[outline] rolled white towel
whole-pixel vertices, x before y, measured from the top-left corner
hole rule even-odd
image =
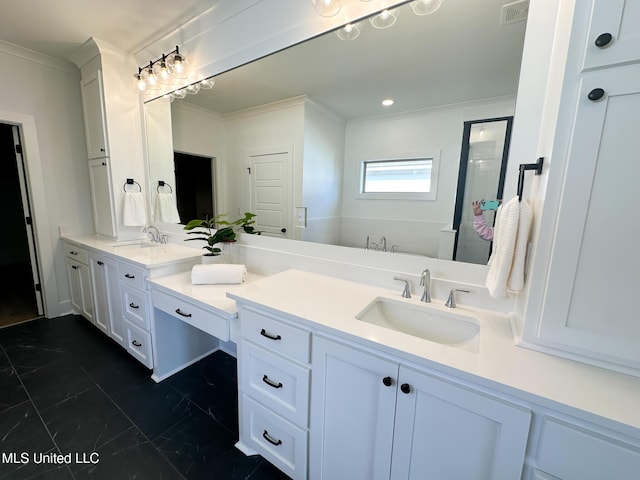
[[[201,264],[192,266],[191,279],[193,285],[202,284],[240,284],[246,281],[247,275],[247,270],[245,265],[237,264]]]

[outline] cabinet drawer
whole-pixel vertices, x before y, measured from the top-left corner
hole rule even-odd
[[[637,479],[640,471],[640,448],[602,434],[584,429],[576,425],[572,425],[551,417],[546,417],[543,421],[543,426],[538,450],[536,458],[538,467],[552,475],[567,480],[598,480],[606,478],[614,478],[619,480],[630,479]]]
[[[153,357],[152,352],[151,337],[150,333],[125,320],[125,345],[128,352],[148,368],[153,369]]]
[[[249,444],[253,448],[269,461],[285,473],[294,479],[306,479],[307,461],[307,432],[295,426],[276,415],[249,397],[243,394],[241,411],[242,417],[242,436]]]
[[[310,369],[295,364],[269,352],[248,341],[243,341],[241,348],[240,386],[243,391],[286,419],[303,428],[307,428],[308,420],[309,390]]]
[[[149,317],[147,297],[147,293],[127,285],[122,285],[122,293],[124,314],[126,319],[145,330],[150,331],[149,321]]]
[[[65,255],[69,258],[73,259],[86,265],[89,265],[89,260],[88,251],[84,249],[68,243],[65,243]]]
[[[152,292],[152,301],[153,307],[161,310],[176,318],[201,330],[221,340],[226,341],[230,340],[229,333],[229,321],[195,305],[184,299],[173,296],[154,290]]]
[[[119,262],[119,271],[120,279],[123,285],[128,285],[141,290],[145,290],[145,276],[146,270],[142,268],[134,266],[125,262]]]
[[[310,348],[311,332],[280,321],[273,317],[263,314],[258,313],[248,309],[243,309],[240,315],[241,329],[241,333],[243,337],[283,355],[287,356],[304,363],[309,363],[310,359]]]

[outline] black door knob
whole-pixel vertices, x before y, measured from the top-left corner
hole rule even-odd
[[[389,386],[391,386],[393,382],[391,377],[387,376],[388,377],[384,377],[383,380],[382,379],[384,385],[388,387]]]
[[[596,38],[595,42],[594,42],[597,47],[602,48],[608,46],[611,42],[613,38],[612,34],[608,33],[602,33]]]
[[[286,233],[287,229],[286,231],[286,227],[285,229],[284,227],[280,229],[281,233]]]
[[[592,101],[597,101],[603,98],[605,93],[605,91],[601,88],[595,88],[588,93],[588,99]]]
[[[411,388],[409,384],[405,383],[403,384],[402,384],[400,388],[403,393],[407,394],[411,392]]]

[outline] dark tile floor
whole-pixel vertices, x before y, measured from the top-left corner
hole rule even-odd
[[[259,456],[247,457],[233,446],[238,438],[236,360],[223,352],[217,352],[158,384],[150,379],[150,372],[80,316],[72,315],[55,319],[40,319],[0,329],[0,479],[220,479],[282,480],[288,478]],[[56,455],[62,455],[60,463],[52,463]]]

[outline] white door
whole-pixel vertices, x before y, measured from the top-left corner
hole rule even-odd
[[[265,235],[290,238],[290,228],[291,156],[292,147],[283,149],[265,150],[251,154],[248,159],[250,182],[250,211],[256,214],[256,230],[261,231]]]
[[[24,166],[24,161],[22,155],[22,148],[19,131],[17,126],[12,126],[12,130],[14,143],[14,150],[16,153],[17,168],[20,186],[24,216],[26,220],[25,225],[27,232],[27,239],[31,265],[32,275],[38,315],[43,315],[43,302],[40,277],[38,266],[38,261],[35,244],[35,234],[33,225],[33,221]]]
[[[309,458],[309,478],[328,480],[342,479],[357,480],[380,480],[389,478],[393,435],[394,413],[396,398],[398,364],[366,352],[314,336],[313,350],[312,385]]]
[[[400,365],[399,385],[396,412],[391,479],[413,479],[521,479],[531,415],[529,410],[498,400]]]

